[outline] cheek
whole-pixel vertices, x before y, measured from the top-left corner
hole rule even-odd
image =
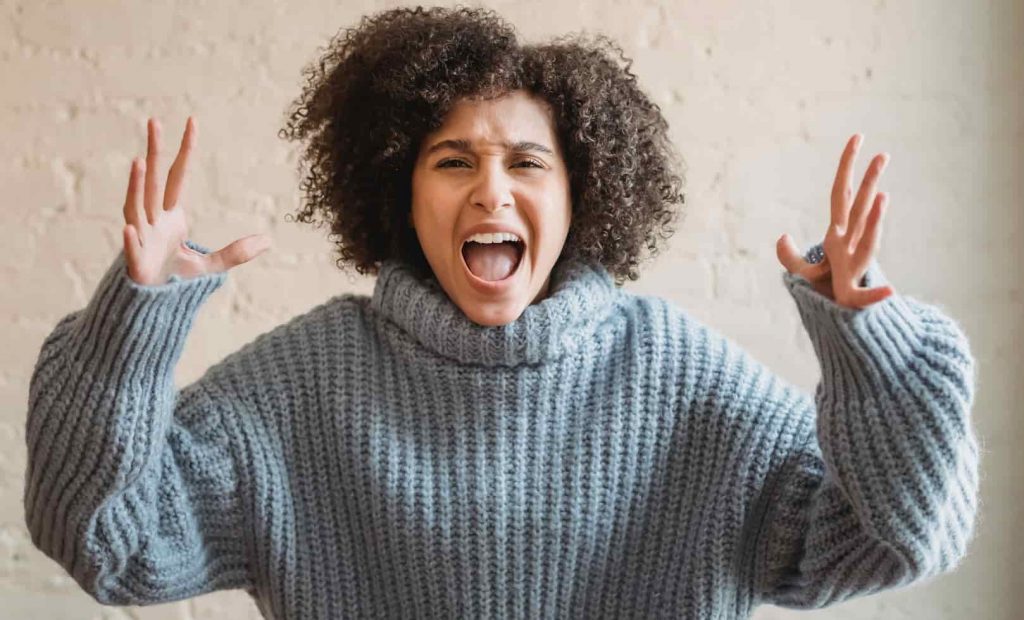
[[[541,202],[535,202],[526,216],[533,231],[534,239],[539,240],[535,245],[535,258],[543,261],[545,256],[549,257],[560,253],[568,233],[571,220],[571,209],[568,203],[562,200],[555,201],[549,200]]]
[[[548,236],[562,239],[567,233],[571,220],[571,205],[570,198],[563,186],[559,186],[549,189],[549,196],[557,196],[557,199],[547,201],[543,210],[540,214],[541,222]]]
[[[414,174],[411,187],[411,216],[417,231],[431,229],[437,220],[436,193],[430,184],[421,179],[418,175]]]
[[[421,194],[414,198],[411,210],[411,216],[416,235],[424,252],[435,256],[450,253],[455,227],[454,211],[446,206],[445,202],[427,194]]]

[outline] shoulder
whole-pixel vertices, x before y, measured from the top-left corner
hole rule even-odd
[[[702,362],[714,362],[716,358],[707,356],[709,349],[712,353],[723,352],[726,348],[732,353],[738,348],[737,344],[672,301],[655,295],[636,293],[622,290],[619,300],[620,311],[626,318],[626,322],[635,329],[643,331],[661,345],[674,349],[677,353],[676,357],[679,361]]]
[[[319,353],[329,352],[333,355],[344,355],[345,350],[355,346],[361,346],[369,331],[369,299],[366,295],[343,294],[335,296],[292,318],[260,334],[209,368],[202,379],[211,382],[227,378],[235,383],[254,380],[272,382],[296,371],[300,367],[313,363]]]
[[[357,336],[364,331],[370,313],[368,297],[364,295],[342,294],[333,297],[301,314],[295,316],[259,336],[247,346],[256,349],[263,347],[290,344],[304,346],[312,346],[319,340],[329,340]]]
[[[667,362],[680,397],[679,402],[692,410],[699,410],[746,418],[752,423],[762,424],[770,422],[769,412],[777,411],[785,415],[795,414],[803,418],[814,405],[806,393],[773,371],[736,340],[669,300],[653,295],[624,293],[622,302],[653,343],[662,359]]]

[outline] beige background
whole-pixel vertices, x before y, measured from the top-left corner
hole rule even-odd
[[[1024,500],[1019,479],[1022,432],[1022,202],[1024,191],[1024,4],[1020,0],[727,2],[719,0],[626,3],[571,0],[493,3],[530,40],[579,29],[604,32],[621,41],[641,81],[664,110],[688,167],[688,215],[668,248],[629,289],[665,296],[742,344],[773,370],[810,391],[819,377],[817,363],[793,304],[781,283],[773,242],[787,231],[805,248],[825,234],[830,186],[845,138],[858,130],[867,136],[857,167],[858,184],[869,156],[883,150],[893,155],[880,187],[892,194],[879,260],[898,292],[942,305],[967,331],[981,371],[974,420],[985,447],[981,521],[969,556],[958,571],[919,585],[804,614],[764,606],[755,614],[759,620],[791,618],[1017,618],[1024,612],[1018,538]],[[179,387],[258,334],[342,291],[371,292],[373,283],[335,270],[324,231],[284,220],[299,199],[295,149],[276,137],[288,103],[299,93],[300,70],[337,29],[354,25],[361,14],[393,6],[393,2],[89,2],[0,0],[0,177],[4,226],[0,227],[3,342],[0,382],[0,615],[10,618],[256,618],[255,607],[238,591],[150,608],[101,608],[31,544],[22,519],[24,428],[29,378],[42,340],[61,316],[84,305],[120,245],[121,209],[131,157],[144,154],[146,116],[163,120],[166,146],[176,145],[188,114],[199,119],[199,150],[186,193],[194,219],[193,240],[218,248],[243,235],[266,231],[276,240],[273,251],[236,270],[199,315],[177,372]]]

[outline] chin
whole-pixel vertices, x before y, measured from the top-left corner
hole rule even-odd
[[[547,295],[548,278],[539,289],[533,282],[532,262],[527,254],[523,253],[512,274],[494,288],[473,277],[460,250],[458,258],[443,267],[440,271],[449,275],[445,278],[437,278],[438,282],[453,303],[471,322],[484,327],[498,327],[515,322],[531,304],[539,302]],[[435,278],[438,272],[435,268]]]
[[[523,304],[508,302],[504,303],[473,304],[469,307],[459,306],[470,321],[485,327],[493,327],[502,326],[513,322],[521,316],[524,310]]]

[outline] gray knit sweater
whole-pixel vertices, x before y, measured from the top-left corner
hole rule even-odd
[[[27,426],[26,520],[34,543],[102,604],[152,604],[229,588],[246,589],[267,618],[745,618],[760,603],[810,609],[952,570],[964,555],[976,517],[979,452],[969,416],[977,377],[965,334],[938,308],[899,294],[861,310],[844,308],[814,291],[805,279],[782,273],[820,362],[821,378],[813,397],[789,385],[725,337],[663,299],[623,291],[601,266],[562,260],[553,272],[551,294],[508,326],[485,328],[468,321],[433,280],[419,280],[401,263],[384,263],[372,296],[339,295],[259,336],[178,391],[172,373],[198,309],[227,277],[221,273],[145,287],[128,278],[122,252],[104,276],[87,306],[63,318],[44,342],[31,381]],[[875,264],[866,283],[885,281]]]

